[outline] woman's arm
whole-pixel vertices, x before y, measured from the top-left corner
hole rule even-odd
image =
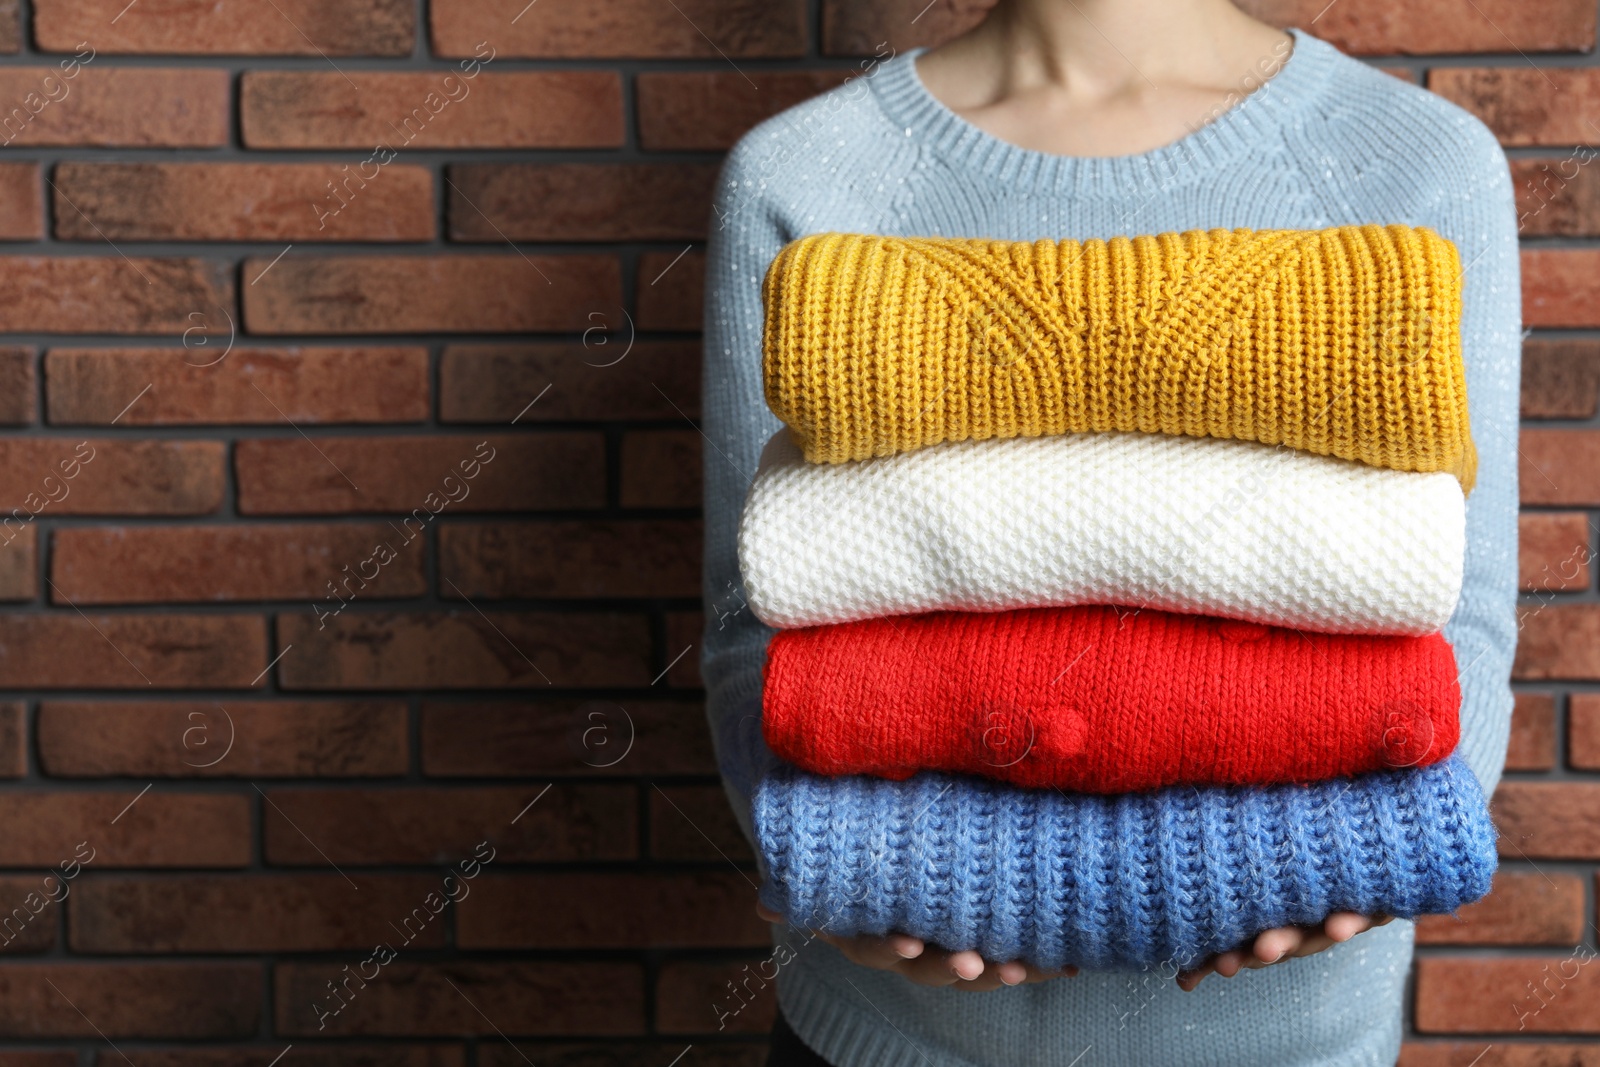
[[[764,443],[781,425],[765,405],[761,376],[762,278],[787,237],[763,191],[767,169],[783,165],[781,159],[764,157],[758,145],[776,143],[746,138],[726,159],[714,200],[707,251],[702,394],[702,431],[704,436],[705,532],[703,595],[706,616],[701,661],[707,692],[707,707],[720,768],[741,828],[753,842],[748,801],[770,755],[760,734],[761,667],[770,630],[757,621],[748,607],[737,562],[736,539],[740,511]]]
[[[1456,153],[1465,156],[1438,207],[1437,231],[1456,243],[1463,269],[1462,337],[1472,433],[1479,457],[1477,480],[1467,506],[1467,543],[1463,587],[1458,607],[1445,632],[1455,650],[1462,691],[1460,750],[1489,797],[1503,770],[1512,708],[1509,683],[1516,642],[1518,468],[1521,348],[1521,304],[1517,222],[1514,194],[1505,157],[1489,130],[1463,114]]]

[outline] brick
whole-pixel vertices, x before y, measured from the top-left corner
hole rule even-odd
[[[704,616],[698,611],[666,613],[666,655],[670,665],[666,677],[669,688],[702,688],[703,684],[699,669],[700,659],[698,651],[704,626]]]
[[[458,70],[410,73],[287,71],[254,70],[243,74],[240,92],[240,120],[244,143],[252,149],[349,149],[372,153],[378,160],[413,149],[464,148],[617,148],[624,142],[620,75],[612,71],[530,71],[486,73],[480,69],[470,78]]]
[[[79,1061],[77,1053],[69,1049],[53,1051],[18,1051],[0,1052],[0,1067],[78,1067]],[[4,9],[6,5],[0,2],[0,10]],[[102,1059],[102,1063],[108,1062]]]
[[[1415,1026],[1420,1033],[1600,1033],[1600,972],[1592,949],[1583,949],[1576,955],[1569,953],[1509,958],[1418,958],[1415,967]]]
[[[1582,940],[1586,926],[1583,881],[1576,875],[1501,870],[1494,876],[1492,892],[1479,902],[1462,907],[1457,915],[1428,915],[1417,920],[1416,938],[1418,944],[1495,945],[1536,945],[1571,946]]]
[[[1514,678],[1532,681],[1556,679],[1600,680],[1600,604],[1575,603],[1571,604],[1538,604],[1524,607],[1521,611],[1521,629],[1513,669]]]
[[[67,888],[68,897],[61,897],[63,881],[58,870],[25,876],[0,877],[0,952],[8,955],[46,952],[56,947],[60,900],[69,899],[75,887],[69,882]],[[5,1060],[0,1058],[0,1067],[5,1067]]]
[[[60,163],[54,177],[56,236],[62,240],[197,241],[429,241],[435,234],[432,175],[425,167],[364,161],[354,164],[210,163]]]
[[[423,422],[430,413],[428,354],[424,347],[338,347],[228,348],[225,342],[191,333],[184,348],[57,348],[46,353],[47,415],[53,425],[194,425],[282,425],[286,418],[295,424]]]
[[[1574,693],[1568,699],[1568,760],[1572,767],[1579,770],[1600,770],[1600,694],[1586,693]]]
[[[764,1033],[770,1031],[778,1010],[773,982],[762,977],[762,966],[769,975],[773,974],[772,956],[748,956],[732,962],[672,962],[660,967],[656,982],[656,1031],[663,1034]]]
[[[8,110],[0,111],[0,144],[22,146],[140,147],[220,147],[227,144],[230,118],[230,74],[226,70],[91,66],[70,57],[53,66],[0,68],[0,100],[10,101]]]
[[[317,437],[314,444],[302,438],[240,440],[234,451],[241,514],[326,514],[377,512],[401,515],[393,548],[402,550],[401,540],[415,539],[438,513],[597,508],[604,504],[604,443],[597,433],[577,432],[479,436],[445,435],[402,437]]]
[[[431,892],[444,899],[439,876],[359,874],[347,881],[338,874],[274,875],[88,875],[74,889],[68,938],[73,952],[107,954],[328,951],[338,949],[366,949],[383,940],[407,948],[439,948],[445,944],[444,921],[424,902]]]
[[[219,262],[187,258],[0,256],[0,332],[168,334],[178,337],[197,323],[189,315],[233,304],[233,284],[228,267]]]
[[[56,530],[51,563],[54,604],[178,603],[305,599],[316,602],[330,596],[329,585],[357,589],[363,599],[412,597],[426,591],[423,547],[403,543],[395,528],[384,522],[348,524],[262,524],[215,526],[100,526]],[[380,568],[374,560],[379,545],[392,544],[394,557]]]
[[[1562,68],[1531,64],[1525,67],[1435,67],[1428,72],[1427,88],[1475,114],[1493,131],[1505,146],[1563,146],[1597,142],[1597,136],[1588,121],[1600,119],[1600,69]]]
[[[551,332],[587,329],[589,312],[614,308],[620,304],[620,267],[614,255],[561,255],[539,256],[478,254],[417,257],[327,256],[287,257],[274,266],[269,258],[253,258],[245,262],[244,316],[246,328],[255,333],[284,334]]]
[[[1405,1042],[1396,1067],[1600,1067],[1600,1044],[1570,1044],[1489,1043],[1482,1041],[1466,1042]]]
[[[1586,236],[1600,232],[1600,181],[1591,169],[1580,165],[1575,159],[1519,159],[1511,162],[1511,174],[1516,197],[1520,233],[1527,236]]]
[[[512,345],[452,345],[445,347],[440,368],[440,418],[446,422],[489,422],[526,424],[570,420],[635,420],[695,417],[699,415],[701,350],[696,341],[628,342],[628,335],[596,332],[579,344],[555,343]]]
[[[486,840],[494,850],[485,866],[503,863],[629,860],[637,856],[637,811],[635,790],[626,785],[530,785],[525,787],[354,789],[277,789],[269,791],[263,817],[264,853],[269,864],[296,866],[412,864],[447,864],[471,855]]]
[[[508,240],[547,241],[648,241],[704,238],[717,166],[709,164],[547,164],[485,163],[452,165],[448,171],[449,228],[452,240],[499,243]]]
[[[770,926],[755,913],[757,881],[743,872],[722,870],[683,874],[641,873],[558,873],[484,877],[459,904],[457,943],[463,949],[552,949],[760,947],[770,942]]]
[[[640,330],[698,332],[701,328],[704,300],[704,253],[688,252],[680,257],[675,253],[645,252],[638,257],[635,322]]]
[[[1590,585],[1591,537],[1588,515],[1581,513],[1525,513],[1519,516],[1519,557],[1520,587],[1524,590],[1585,590]]]
[[[805,48],[805,5],[799,0],[682,0],[664,7],[646,0],[614,0],[603,7],[580,5],[550,5],[525,8],[522,0],[436,0],[430,6],[433,47],[438,54],[451,57],[473,55],[482,41],[492,41],[500,56],[535,58],[777,57],[802,55]]]
[[[14,54],[20,51],[22,34],[18,0],[0,0],[0,53]],[[22,1061],[7,1067],[24,1067]],[[41,1057],[51,1055],[40,1053]],[[41,1065],[46,1061],[40,1060]]]
[[[1501,832],[1500,855],[1507,859],[1600,859],[1600,783],[1505,781],[1500,784],[1494,797],[1493,812]]]
[[[88,689],[156,687],[165,688],[248,688],[266,666],[266,631],[261,617],[232,615],[83,615],[66,610],[59,614],[0,615],[0,689],[57,688]]]
[[[724,789],[718,786],[652,786],[649,791],[650,809],[650,855],[657,860],[717,863],[754,864],[754,856],[739,827]]]
[[[653,676],[649,670],[650,639],[646,617],[640,614],[497,612],[482,614],[470,608],[438,613],[354,613],[332,620],[322,630],[310,612],[278,616],[279,641],[297,645],[294,656],[286,656],[278,668],[281,686],[292,690],[459,688],[602,687],[647,686]]]
[[[58,868],[76,859],[87,869],[132,868],[240,868],[251,860],[250,800],[242,795],[167,793],[130,785],[87,792],[12,792],[0,797],[0,816],[10,828],[0,843],[0,867]]]
[[[621,506],[645,508],[683,508],[700,506],[702,497],[701,437],[697,429],[627,432],[622,439],[620,496]]]
[[[222,502],[224,446],[216,441],[139,441],[54,437],[0,438],[0,541],[11,536],[39,515],[195,515],[213,513]]]
[[[1333,9],[1322,0],[1240,0],[1239,6],[1256,17],[1280,27],[1313,25],[1317,35],[1349,53],[1368,55],[1502,52],[1509,46],[1526,51],[1588,51],[1595,41],[1595,14],[1583,0],[1544,0],[1540,3],[1518,4],[1511,0],[1479,4],[1477,10],[1459,0],[1443,0],[1397,8],[1375,0],[1345,0]],[[960,0],[927,8],[917,0],[862,4],[841,0],[828,0],[824,5],[823,48],[830,55],[868,56],[943,43],[976,25],[992,6],[992,0]]]
[[[1600,325],[1600,283],[1595,272],[1600,271],[1600,250],[1580,249],[1537,249],[1522,251],[1521,259],[1524,326],[1530,327],[1583,327]]]
[[[409,1042],[403,1046],[396,1044],[374,1044],[296,1045],[292,1067],[463,1067],[465,1060],[463,1050],[455,1045],[431,1045]],[[248,1047],[236,1044],[220,1049],[139,1049],[139,1067],[275,1067],[274,1059],[283,1054],[283,1042],[263,1047]],[[127,1067],[127,1062],[113,1050],[100,1050],[95,1067]],[[75,1053],[72,1062],[62,1067],[77,1067]],[[0,1067],[9,1066],[1,1059]]]
[[[401,701],[228,701],[224,704],[180,701],[46,701],[40,704],[37,725],[39,760],[45,774],[57,777],[303,777],[354,777],[404,775],[408,768],[408,715]]]
[[[73,52],[85,39],[107,54],[405,56],[412,52],[417,27],[409,0],[274,0],[272,5],[218,3],[179,9],[149,3],[127,7],[126,0],[34,0],[34,34],[41,51]]]
[[[659,1067],[685,1051],[682,1042],[667,1042],[614,1044],[533,1042],[520,1040],[514,1043],[480,1044],[477,1063],[482,1067],[525,1067],[529,1060],[543,1067]],[[763,1067],[767,1062],[766,1043],[742,1042],[694,1045],[692,1067]],[[3,1060],[0,1067],[8,1067]]]
[[[717,771],[703,708],[699,702],[583,701],[562,700],[533,703],[425,702],[422,708],[421,742],[423,773],[436,776],[621,775],[715,775]]]
[[[0,601],[31,601],[38,595],[37,528],[31,525],[20,528],[14,522],[0,529]]]
[[[0,1034],[23,1036],[32,1039],[59,1037],[107,1040],[119,1038],[217,1039],[254,1037],[261,1022],[261,970],[255,963],[55,963],[0,966]]]
[[[1595,12],[1582,0],[1552,0],[1520,4],[1507,0],[1472,7],[1457,0],[1440,0],[1398,8],[1373,0],[1345,0],[1335,8],[1319,0],[1240,0],[1239,6],[1257,18],[1281,27],[1314,25],[1317,35],[1349,53],[1364,55],[1425,54],[1504,51],[1508,46],[1524,51],[1589,51],[1595,42]],[[824,7],[824,51],[836,55],[871,55],[942,43],[978,24],[991,5],[990,0],[963,0],[926,9],[915,0],[873,4],[828,0]],[[1409,77],[1410,71],[1385,70]]]
[[[834,69],[790,72],[748,72],[748,80],[735,71],[643,72],[635,76],[640,147],[652,151],[719,151],[729,149],[744,133],[765,119],[842,83],[851,72]]]
[[[501,598],[699,597],[702,527],[698,520],[615,521],[576,520],[549,522],[455,523],[441,529],[439,540],[440,574],[445,599]]]
[[[34,360],[34,350],[30,348],[0,346],[0,425],[27,425],[33,422],[36,414]]]
[[[1505,767],[1509,771],[1542,771],[1554,769],[1555,761],[1555,737],[1556,733],[1554,699],[1549,693],[1515,693],[1515,703]]]
[[[0,702],[0,778],[19,778],[26,775],[28,759],[27,724],[27,706],[20,702]]]
[[[992,5],[994,0],[952,0],[925,9],[913,0],[888,0],[867,4],[838,0],[823,0],[822,51],[830,55],[888,55],[890,51],[899,52],[915,47],[934,46],[955,37],[979,23]]]
[[[1600,431],[1529,428],[1520,432],[1519,486],[1523,504],[1552,506],[1600,504]]]
[[[348,994],[335,1000],[326,983],[345,976],[338,965],[289,962],[275,967],[276,1031],[285,1036],[406,1035],[445,1037],[480,1034],[497,1043],[502,1035],[638,1034],[644,1032],[643,973],[638,964],[575,962],[458,962],[417,964],[401,960],[384,965],[378,978],[359,987],[351,979]]]
[[[0,240],[35,240],[43,237],[43,216],[39,167],[37,163],[0,163]]]
[[[1241,0],[1239,6],[1248,13],[1279,27],[1312,27],[1317,36],[1350,53],[1370,55],[1525,51],[1587,51],[1593,48],[1597,31],[1594,6],[1583,0],[1438,0],[1397,6],[1378,0],[1346,0],[1329,8],[1324,0]]]
[[[1585,339],[1563,339],[1559,340],[1528,340],[1523,343],[1521,413],[1523,418],[1552,418],[1587,419],[1595,416],[1600,395],[1600,341]]]

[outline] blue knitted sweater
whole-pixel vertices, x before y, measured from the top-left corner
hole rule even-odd
[[[1306,784],[1259,788],[1178,786],[1150,792],[1110,795],[1067,793],[931,772],[900,782],[861,776],[826,778],[786,767],[767,776],[757,790],[753,811],[765,874],[762,901],[798,924],[843,936],[904,932],[949,949],[977,949],[988,959],[1017,959],[1051,971],[1065,968],[1186,970],[1275,926],[1315,924],[1334,911],[1405,917],[1450,912],[1487,894],[1496,864],[1495,835],[1476,779],[1458,756],[1434,765]]]
[[[765,441],[778,428],[761,395],[761,282],[771,258],[794,237],[826,231],[1032,239],[1089,238],[1214,227],[1311,228],[1370,222],[1429,225],[1458,245],[1464,270],[1463,337],[1472,430],[1480,455],[1478,481],[1468,503],[1468,543],[1463,595],[1447,631],[1463,675],[1461,758],[1491,794],[1503,762],[1512,703],[1508,682],[1516,634],[1516,452],[1520,335],[1516,219],[1507,164],[1491,134],[1477,120],[1439,98],[1341,55],[1331,47],[1296,30],[1294,53],[1267,85],[1202,129],[1151,153],[1112,158],[1068,158],[1024,150],[987,135],[940,105],[920,84],[910,54],[873,65],[862,77],[764,123],[744,138],[727,159],[715,203],[708,251],[703,417],[706,486],[705,629],[702,664],[719,761],[736,814],[749,835],[753,786],[773,765],[759,732],[761,665],[769,633],[744,606],[735,546],[739,510]],[[781,1009],[804,1041],[837,1067],[952,1067],[1051,1064],[1103,1067],[1392,1064],[1400,1044],[1402,992],[1411,957],[1412,925],[1400,920],[1322,953],[1181,992],[1165,973],[1100,973],[981,994],[915,987],[897,975],[855,967],[822,941],[782,929],[775,960]]]

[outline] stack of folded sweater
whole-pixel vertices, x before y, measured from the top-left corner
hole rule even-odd
[[[1190,966],[1274,926],[1319,923],[1334,910],[1405,917],[1450,911],[1485,894],[1495,863],[1494,833],[1476,780],[1458,756],[1458,666],[1442,634],[1462,583],[1465,499],[1475,468],[1459,342],[1460,264],[1453,245],[1424,228],[1356,226],[1317,231],[1213,231],[1058,244],[820,234],[790,244],[767,273],[764,363],[768,404],[788,426],[768,444],[740,521],[739,558],[752,610],[778,632],[768,648],[763,733],[785,766],[761,782],[752,813],[767,879],[762,899],[793,923],[841,934],[903,932],[941,946],[1044,967]]]

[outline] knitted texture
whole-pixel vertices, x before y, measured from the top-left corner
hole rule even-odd
[[[782,631],[768,645],[762,725],[768,745],[782,759],[823,775],[866,774],[902,780],[923,769],[979,774],[1023,786],[1112,793],[1181,784],[1263,784],[1315,780],[1437,762],[1450,754],[1459,739],[1459,691],[1453,652],[1442,636],[1388,637],[1312,634],[1203,616],[1081,607],[980,614],[942,613]]]
[[[1475,471],[1460,343],[1460,265],[1454,245],[1424,227],[1361,225],[1319,230],[1208,230],[1104,240],[1023,242],[822,234],[799,238],[776,256],[765,278],[764,390],[771,410],[795,430],[808,461],[835,462],[892,454],[943,441],[1118,430],[1257,440],[1398,470],[1451,472],[1470,490]]]
[[[787,768],[765,779],[753,800],[757,843],[768,875],[760,899],[794,924],[846,936],[900,931],[950,950],[976,949],[988,960],[1020,960],[1044,968],[1118,969],[1167,963],[1181,968],[1241,944],[1269,927],[1319,923],[1334,910],[1403,917],[1450,912],[1487,894],[1496,865],[1495,834],[1478,783],[1458,757],[1432,766],[1301,786],[1174,788],[1152,793],[1109,796],[1020,789],[979,779],[927,773],[901,783],[869,777],[823,778]]]
[[[806,463],[784,431],[770,440],[746,502],[739,532],[739,559],[749,606],[766,625],[784,628],[940,610],[988,610],[1106,602],[1207,614],[1327,632],[1430,634],[1444,626],[1458,602],[1465,544],[1465,504],[1459,484],[1450,475],[1391,471],[1256,443],[1117,433],[949,443],[890,457],[836,465]]]

